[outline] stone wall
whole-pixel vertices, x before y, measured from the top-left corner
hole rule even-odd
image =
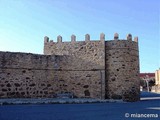
[[[47,37],[44,38],[44,55],[39,55],[26,53],[22,53],[0,52],[0,98],[21,97],[37,98],[38,97],[55,97],[56,94],[63,93],[73,93],[75,97],[85,97],[107,99],[105,98],[122,99],[128,101],[135,101],[139,100],[139,61],[138,40],[137,36],[132,42],[132,35],[130,34],[127,35],[127,40],[119,40],[117,32],[114,36],[114,40],[109,41],[105,41],[105,35],[102,33],[99,40],[90,41],[90,35],[86,33],[84,41],[76,41],[76,36],[72,35],[71,38],[71,42],[62,42],[62,37],[60,36],[57,37],[57,42],[54,42]]]
[[[83,70],[78,64],[71,60],[69,56],[49,55],[39,55],[24,53],[23,53],[0,52],[0,98],[12,98],[19,97],[21,98],[26,97],[30,98],[45,97],[54,97],[55,94],[69,92],[73,93],[75,97],[85,97],[98,98],[102,98],[102,75],[104,75],[104,70],[98,70],[99,68],[95,69],[97,65],[91,64],[89,65],[93,65],[93,68],[88,66],[88,69],[84,67]],[[72,68],[73,64],[73,63],[78,65],[77,66]],[[74,61],[77,62],[79,61]],[[93,69],[95,70],[90,70]]]
[[[76,94],[78,94],[74,92],[78,91],[80,97],[85,96],[91,97],[94,98],[105,98],[105,51],[104,46],[105,48],[105,43],[104,39],[99,40],[95,41],[90,41],[90,38],[88,34],[85,37],[85,41],[76,41],[75,37],[73,34],[71,37],[71,42],[62,42],[62,37],[60,36],[57,37],[57,42],[54,42],[47,37],[44,38],[44,54],[49,55],[58,55],[62,57],[58,60],[60,65],[56,68],[60,69],[59,74],[60,79],[62,79],[61,83],[76,81],[77,82],[72,84],[69,86],[76,85],[76,89],[73,90],[69,88],[68,89]],[[88,91],[86,92],[91,96],[86,95],[84,91]],[[65,89],[67,88],[63,87],[61,88]],[[103,34],[100,35],[103,36]]]
[[[138,43],[138,39],[136,36],[132,42],[132,35],[130,34],[127,35],[127,40],[119,40],[119,35],[115,32],[114,39],[114,40],[109,41],[105,41],[105,35],[102,33],[100,36],[100,40],[98,41],[90,41],[90,37],[88,33],[85,36],[85,41],[76,41],[76,38],[73,34],[71,37],[71,42],[62,42],[62,37],[60,36],[57,37],[57,42],[54,42],[47,37],[44,38],[44,54],[49,55],[68,55],[70,60],[66,60],[66,65],[70,65],[65,67],[65,68],[69,68],[73,70],[81,69],[86,70],[99,70],[105,72],[103,78],[105,78],[106,79],[102,83],[102,93],[106,96],[101,98],[125,99],[123,100],[129,101],[127,100],[135,101],[139,100],[139,58]],[[105,85],[105,89],[104,91],[104,87]]]
[[[53,77],[53,66],[51,66],[55,64],[55,57],[53,56],[36,55],[32,54],[18,53],[4,52],[0,52],[0,96],[1,98],[14,97],[49,97],[54,91],[56,87],[58,87],[55,83],[52,77]]]
[[[57,40],[59,41],[57,42],[53,42],[53,40],[50,40],[49,42],[49,38],[44,37],[44,54],[47,55],[60,55],[66,58],[66,61],[63,61],[66,63],[62,63],[64,68],[70,69],[74,70],[79,69],[87,70],[96,69],[104,70],[105,68],[105,42],[104,40],[90,41],[90,39],[87,39],[87,36],[85,41],[73,41],[73,40],[70,42],[61,42],[63,41],[58,39],[62,39],[61,36],[58,36]],[[89,34],[85,35],[88,36],[88,35]]]

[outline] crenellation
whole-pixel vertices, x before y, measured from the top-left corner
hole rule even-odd
[[[62,36],[58,35],[60,36],[57,36],[57,41],[58,43],[62,43]]]
[[[116,33],[114,35],[114,40],[118,40],[119,39],[119,35],[120,34]]]
[[[51,43],[54,43],[53,40],[48,41]]]
[[[134,37],[134,41],[137,42],[138,42],[138,37],[136,37],[138,36]]]
[[[132,35],[131,34],[127,34],[127,40],[132,41]]]
[[[75,43],[76,41],[76,37],[77,36],[73,35],[71,37],[71,43]]]
[[[105,34],[103,33],[100,34],[100,39],[101,41],[105,41]]]
[[[90,40],[90,36],[91,35],[87,34],[85,36],[85,42],[89,42]]]
[[[44,38],[44,42],[47,43],[49,42],[49,37],[45,36]]]

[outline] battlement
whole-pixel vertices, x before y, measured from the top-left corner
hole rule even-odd
[[[133,41],[132,39],[132,35],[131,34],[127,34],[126,39],[119,39],[119,34],[117,33],[115,33],[112,40],[105,40],[105,34],[103,33],[101,33],[99,39],[100,40],[91,40],[90,35],[88,34],[85,35],[84,40],[80,41],[76,41],[76,37],[75,35],[71,35],[71,40],[69,41],[64,41],[63,43],[62,36],[57,36],[57,41],[49,40],[49,37],[45,36],[44,39],[44,54],[47,55],[53,55],[51,54],[58,55],[67,55],[71,54],[76,51],[78,51],[75,49],[79,48],[79,49],[87,45],[87,46],[91,46],[91,47],[96,49],[99,48],[105,49],[106,46],[108,49],[123,48],[129,49],[127,48],[138,50],[138,37],[135,37]]]
[[[62,39],[62,37],[63,36],[59,35],[57,37],[57,42],[54,42],[54,40],[49,40],[49,37],[45,36],[44,39],[44,43],[48,44],[49,43],[53,44],[54,43],[64,43]],[[83,40],[81,40],[87,42],[85,43],[92,41],[100,41],[104,42],[105,40],[105,34],[103,33],[100,34],[100,39],[98,40],[91,40],[90,38],[90,34],[86,34],[85,37],[85,39]],[[76,41],[76,37],[73,33],[73,35],[71,35],[71,39],[70,41],[71,43],[82,42],[80,41]],[[125,40],[123,39],[119,39],[119,35],[120,34],[116,33],[115,32],[113,40]],[[132,41],[132,35],[131,34],[127,34],[126,39],[127,40]],[[136,37],[138,36],[134,37],[134,42],[138,42],[138,37]]]

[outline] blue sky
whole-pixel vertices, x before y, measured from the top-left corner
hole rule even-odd
[[[84,34],[90,33],[91,39],[95,40],[99,40],[99,34],[103,32],[106,36],[106,40],[112,40],[115,32],[119,33],[119,38],[124,39],[129,32],[134,36],[139,36],[140,66],[140,72],[153,72],[160,67],[160,5],[159,7],[160,1],[158,0],[0,0],[0,51],[25,52],[43,54],[43,40],[44,36],[47,36],[55,41],[58,35],[60,35],[63,37],[63,41],[70,41],[70,35],[75,34],[78,40],[84,40]]]

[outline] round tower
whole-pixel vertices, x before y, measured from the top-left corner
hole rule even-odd
[[[139,59],[138,40],[138,36],[137,38],[136,36],[134,41],[132,41],[132,35],[130,34],[127,35],[127,40],[119,40],[117,32],[114,37],[114,40],[108,41],[105,42],[105,59],[106,69],[105,67],[106,73],[106,98],[115,99],[122,99],[125,101],[138,101],[139,99],[140,94],[139,87]]]

